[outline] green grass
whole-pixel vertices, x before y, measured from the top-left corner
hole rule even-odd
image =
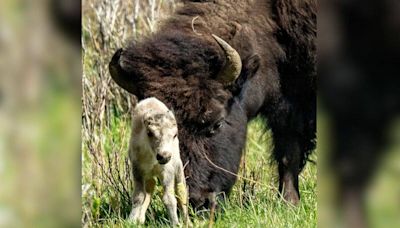
[[[219,213],[213,227],[316,227],[317,222],[316,171],[316,166],[310,163],[306,167],[300,177],[301,204],[296,207],[286,204],[277,194],[277,176],[276,167],[270,162],[271,148],[271,135],[264,132],[264,124],[259,118],[249,123],[247,146],[239,175],[257,181],[255,183],[239,178],[228,200],[219,204],[224,209],[224,213]],[[99,162],[95,161],[93,153],[87,147],[85,141],[83,147],[83,202],[84,223],[89,226],[100,227],[132,227],[133,225],[126,221],[126,217],[130,210],[130,203],[128,199],[121,196],[120,191],[129,195],[132,190],[132,183],[124,178],[130,178],[126,160],[127,151],[130,128],[129,118],[122,116],[118,118],[112,118],[110,126],[98,131],[98,139],[101,144],[99,151],[95,151],[98,160],[103,163],[104,173]],[[146,227],[168,227],[168,217],[160,197],[161,187],[157,186],[151,204],[147,212]],[[208,227],[208,219],[194,214],[192,221],[195,227]],[[122,183],[108,181],[110,174],[117,180],[119,175]],[[123,191],[123,184],[128,192]]]

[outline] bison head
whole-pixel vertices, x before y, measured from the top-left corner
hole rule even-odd
[[[169,33],[150,37],[139,44],[132,44],[123,50],[119,49],[113,56],[109,66],[110,73],[115,82],[120,86],[141,99],[148,97],[155,97],[159,99],[175,112],[179,125],[191,128],[190,132],[209,134],[209,130],[219,126],[220,121],[225,118],[229,110],[229,105],[233,92],[240,85],[238,78],[242,70],[242,62],[239,53],[225,41],[216,35],[199,37],[182,33],[167,34]]]

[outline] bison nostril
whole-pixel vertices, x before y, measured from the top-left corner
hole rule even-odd
[[[157,160],[159,161],[163,159],[163,158],[164,157],[159,154],[157,154],[156,157]]]

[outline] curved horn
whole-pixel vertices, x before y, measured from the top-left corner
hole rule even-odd
[[[216,78],[219,82],[220,81],[225,84],[229,84],[235,81],[236,79],[240,74],[242,67],[242,62],[239,53],[225,41],[219,37],[213,34],[212,35],[213,37],[225,52],[227,59],[227,61],[223,68],[221,69]]]

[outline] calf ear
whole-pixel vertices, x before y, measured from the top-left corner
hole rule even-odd
[[[234,91],[235,92],[239,93],[245,82],[253,77],[257,72],[260,66],[260,57],[258,54],[254,54],[242,60],[242,70],[240,75],[235,82],[235,86]]]
[[[151,117],[144,115],[142,117],[142,121],[145,126],[148,127],[151,122]]]

